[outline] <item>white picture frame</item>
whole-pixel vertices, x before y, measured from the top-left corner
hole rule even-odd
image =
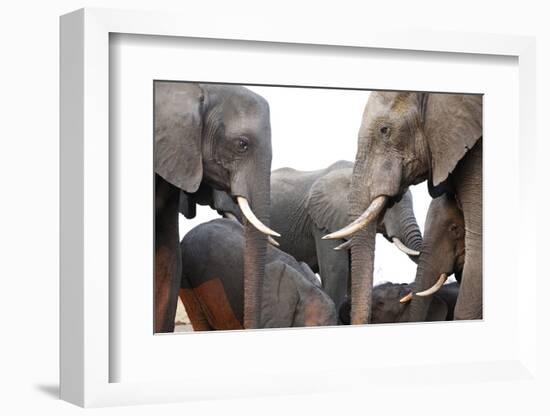
[[[537,383],[536,363],[536,320],[522,318],[536,316],[536,288],[535,250],[530,250],[535,241],[536,219],[528,209],[533,197],[529,175],[535,168],[535,139],[535,43],[533,38],[502,35],[409,31],[349,30],[330,34],[313,24],[305,31],[290,27],[283,30],[276,24],[251,27],[243,34],[235,32],[234,22],[219,21],[207,28],[199,21],[181,14],[98,9],[82,9],[61,17],[61,251],[60,394],[62,399],[84,407],[128,404],[169,402],[211,398],[249,397],[261,395],[306,393],[355,389],[361,394],[361,386],[387,386],[406,368],[414,380],[403,381],[401,387],[412,384],[433,383],[444,372],[453,371],[455,381],[467,383],[501,380]],[[303,48],[327,47],[335,53],[341,50],[408,51],[412,54],[430,52],[446,56],[468,55],[473,62],[480,56],[504,56],[517,60],[519,95],[516,117],[519,127],[517,161],[519,189],[514,189],[520,203],[510,208],[521,220],[514,250],[512,273],[522,269],[522,285],[514,293],[515,319],[513,348],[505,349],[492,360],[482,354],[476,359],[456,362],[442,358],[406,367],[403,361],[380,356],[377,365],[367,363],[356,368],[345,363],[318,370],[303,360],[290,371],[282,366],[280,372],[257,364],[235,366],[232,370],[258,375],[255,379],[231,378],[223,373],[213,381],[214,368],[189,371],[189,375],[167,378],[148,373],[140,380],[112,382],[112,364],[121,358],[111,347],[110,314],[114,309],[109,278],[114,259],[110,258],[110,172],[114,170],[109,152],[110,34],[118,34],[207,39],[254,43],[261,48],[262,42],[274,43],[282,51],[297,45]],[[224,341],[259,346],[263,342],[274,343],[290,334],[281,331],[253,331],[249,333],[222,334]],[[294,330],[293,336],[306,346],[308,342],[321,342],[325,336],[341,337],[341,328],[327,328],[320,331]],[[345,329],[348,342],[367,339],[374,333],[372,328],[356,327]],[[470,326],[457,326],[454,331],[481,331],[479,326]],[[171,344],[170,336],[155,336],[156,343]],[[347,355],[359,356],[361,349],[351,348]],[[377,336],[383,336],[388,327],[376,328]],[[411,332],[412,326],[401,326],[404,336]],[[425,332],[433,332],[435,327],[428,325]],[[212,334],[200,334],[203,340]]]

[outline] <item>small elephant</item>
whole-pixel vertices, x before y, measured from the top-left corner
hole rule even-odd
[[[235,220],[221,218],[200,225],[192,229],[181,242],[183,269],[180,294],[194,330],[227,330],[243,328],[243,253],[245,249],[244,227]],[[273,328],[336,325],[337,317],[335,306],[331,299],[324,293],[316,276],[306,264],[297,262],[293,257],[272,246],[268,246],[266,260],[266,276],[261,293],[261,307],[260,328]]]
[[[461,283],[465,260],[465,227],[463,215],[454,197],[445,194],[431,201],[427,214],[425,225],[423,246],[419,260],[414,285],[415,289],[411,301],[408,313],[403,315],[403,321],[423,321],[430,310],[430,302],[434,303],[432,298],[438,294],[448,277],[454,274],[457,281]]]
[[[402,321],[402,317],[408,313],[410,306],[406,301],[402,302],[401,300],[408,297],[412,290],[414,285],[402,283],[396,284],[387,282],[378,285],[373,288],[373,296],[372,323],[394,323]],[[438,292],[434,295],[427,311],[427,315],[417,321],[423,321],[427,322],[436,321],[451,321],[454,317],[454,312],[459,290],[459,285],[455,282],[442,286]],[[351,303],[348,298],[339,308],[339,315],[340,321],[344,324],[350,324],[350,317]]]
[[[326,168],[313,171],[301,171],[290,168],[283,168],[272,171],[271,178],[271,200],[270,217],[271,225],[283,235],[277,239],[280,249],[290,254],[298,260],[307,263],[313,271],[320,274],[324,291],[331,297],[337,307],[344,299],[348,291],[350,269],[349,262],[349,250],[334,250],[346,240],[323,241],[322,237],[325,233],[337,230],[347,224],[348,214],[348,205],[347,201],[351,180],[353,163],[348,161],[337,161]],[[378,222],[377,231],[416,261],[422,242],[422,236],[414,214],[411,192],[406,192],[400,201],[387,210],[383,218]],[[228,196],[215,192],[213,207],[225,216],[234,217],[242,222],[242,216],[238,207]]]
[[[258,301],[265,268],[266,235],[278,235],[264,224],[269,224],[270,178],[272,153],[269,105],[264,98],[241,86],[188,83],[182,82],[154,81],[154,158],[155,180],[155,238],[154,325],[155,332],[173,332],[181,270],[181,260],[179,251],[178,210],[190,218],[194,216],[196,203],[215,189],[227,193],[238,203],[246,217],[246,237],[248,249],[244,261],[244,283],[246,287],[245,306],[245,326],[252,329],[258,325],[259,313]]]
[[[352,321],[356,324],[369,323],[371,308],[375,243],[375,221],[384,211],[386,207],[397,199],[412,185],[427,181],[429,194],[434,198],[445,192],[451,194],[456,198],[464,216],[465,228],[465,260],[460,292],[455,313],[455,319],[479,319],[482,315],[482,95],[403,92],[372,92],[369,97],[362,119],[350,193],[350,224],[327,238],[352,238]]]

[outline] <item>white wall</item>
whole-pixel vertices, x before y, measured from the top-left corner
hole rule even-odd
[[[326,26],[327,35],[344,27],[373,25],[389,31],[393,27],[416,27],[429,31],[434,30],[537,35],[538,134],[540,138],[539,163],[541,193],[534,211],[539,215],[538,245],[540,272],[549,246],[541,240],[548,232],[546,196],[547,178],[546,170],[550,131],[548,125],[550,81],[550,34],[546,2],[536,0],[494,1],[464,0],[452,3],[430,0],[397,0],[389,2],[317,1],[252,1],[92,0],[4,1],[0,15],[1,62],[0,69],[0,101],[1,129],[0,174],[2,189],[0,208],[0,274],[1,278],[0,305],[2,340],[0,351],[0,393],[0,413],[8,415],[31,414],[81,414],[81,409],[56,400],[58,380],[58,95],[59,78],[58,16],[84,6],[145,9],[167,9],[193,13],[208,26],[210,13],[226,16],[247,15],[254,19],[281,21],[281,31],[288,24],[302,25],[307,32],[308,24],[319,23]],[[418,406],[398,384],[385,390],[375,397],[367,392],[353,397],[345,391],[324,395],[204,402],[94,410],[93,414],[103,415],[196,414],[260,414],[269,415],[296,414],[303,411],[334,415],[363,413],[388,414],[399,412],[433,414],[443,411],[449,415],[480,414],[545,414],[547,407],[543,402],[549,390],[535,389],[528,380],[521,384],[507,382],[470,385],[461,384],[438,394],[419,394],[431,398],[427,406]],[[540,373],[549,374],[548,355],[548,308],[541,304],[539,312],[541,346],[539,358]],[[541,279],[537,291],[543,296],[550,293],[548,279]],[[246,24],[235,29],[245,34]]]

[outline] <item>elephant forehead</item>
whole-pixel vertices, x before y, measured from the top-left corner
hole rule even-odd
[[[252,106],[238,107],[240,106],[229,106],[223,110],[223,121],[226,131],[226,135],[252,134],[264,131],[269,128],[269,119],[266,114],[262,112],[260,108]]]
[[[453,197],[445,195],[439,197],[432,200],[429,207],[427,217],[427,225],[436,226],[444,226],[449,223],[453,222],[459,225],[463,225],[463,216],[459,209],[457,204]]]
[[[410,111],[416,105],[414,93],[405,92],[379,92],[371,94],[371,95],[365,109],[364,118],[373,120],[382,117],[398,117]]]

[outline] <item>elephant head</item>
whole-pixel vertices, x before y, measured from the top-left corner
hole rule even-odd
[[[340,238],[353,236],[352,253],[352,323],[357,324],[367,323],[370,317],[372,302],[372,287],[375,241],[375,219],[381,215],[387,207],[396,202],[409,186],[427,180],[430,192],[435,197],[452,186],[447,179],[462,158],[478,141],[482,135],[481,108],[482,101],[479,95],[417,93],[406,92],[372,92],[364,112],[358,136],[358,146],[352,179],[350,198],[350,218],[352,222],[346,227],[325,237]]]
[[[410,310],[410,303],[400,301],[411,292],[411,285],[404,283],[396,283],[386,282],[378,285],[373,288],[373,292],[372,323],[396,323],[403,320],[403,316],[407,316]],[[417,321],[428,321],[426,322],[438,321],[453,320],[453,312],[458,295],[458,286],[455,282],[443,286],[440,290],[433,298],[426,315]],[[348,298],[339,308],[339,316],[342,324],[350,324],[350,312],[351,306]]]
[[[206,206],[208,206],[217,212],[220,216],[236,220],[244,225],[245,219],[239,206],[233,197],[224,191],[213,189],[208,186],[201,186],[197,192],[193,194],[189,194],[183,191],[180,193],[179,206],[179,212],[187,218],[194,218],[196,215],[196,204]]]
[[[443,285],[449,276],[453,274],[460,283],[465,257],[465,237],[464,217],[453,197],[444,194],[431,202],[426,218],[424,240],[414,285],[416,291],[412,296],[408,296],[403,300],[410,300],[410,307],[407,314],[403,316],[403,321],[423,321],[427,315],[432,297]]]
[[[199,225],[188,232],[181,242],[180,246],[183,266],[180,295],[195,329],[233,329],[242,328],[243,316],[243,273],[244,267],[243,254],[246,244],[244,227],[236,221],[220,218]],[[266,258],[265,278],[261,292],[261,316],[258,327],[263,328],[275,328],[301,326],[336,325],[336,310],[333,302],[321,289],[319,280],[305,263],[299,263],[290,255],[269,245]]]
[[[311,187],[307,201],[307,208],[309,216],[318,228],[329,232],[340,229],[347,224],[349,211],[348,198],[350,190],[353,169],[349,167],[341,167],[330,171],[315,181]],[[412,195],[408,189],[399,202],[386,210],[385,214],[378,219],[376,231],[381,234],[390,242],[394,243],[398,249],[409,255],[412,260],[416,261],[422,242],[422,236],[414,214]]]
[[[244,256],[245,272],[245,326],[249,328],[258,326],[260,309],[258,303],[265,267],[266,235],[279,235],[265,225],[269,223],[270,171],[272,154],[269,109],[268,103],[262,97],[243,87],[236,86],[156,81],[154,85],[155,117],[155,133],[154,160],[155,172],[167,182],[183,191],[188,195],[200,197],[201,192],[208,192],[208,188],[224,191],[239,205],[246,219],[246,248]],[[194,216],[194,197],[180,202],[179,209],[188,216]]]

